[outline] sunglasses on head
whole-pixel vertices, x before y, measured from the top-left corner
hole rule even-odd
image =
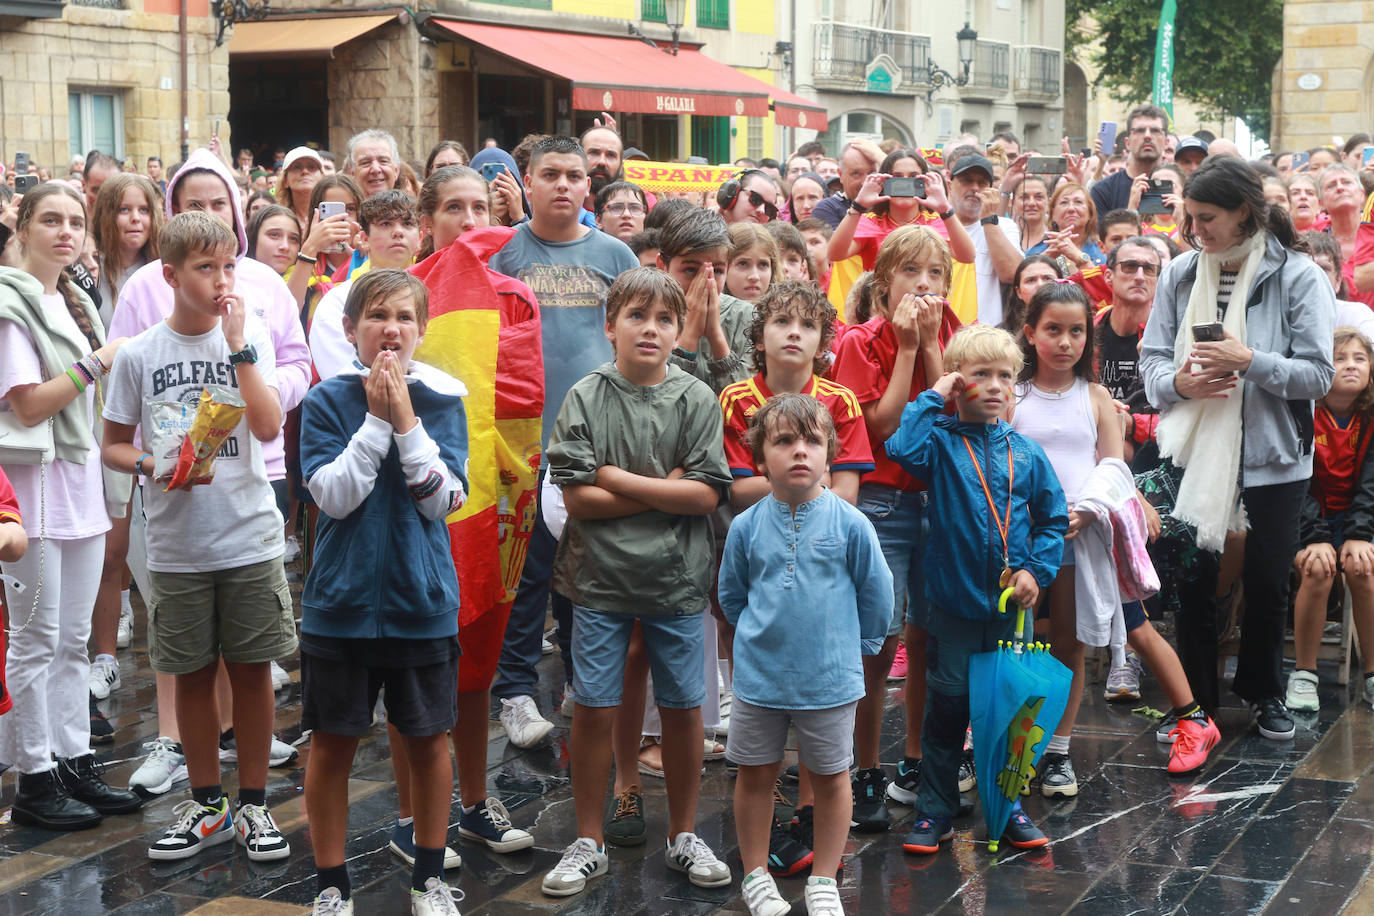
[[[747,198],[754,207],[762,207],[770,220],[776,218],[778,211],[777,206],[773,203],[766,200],[758,191],[747,191]]]

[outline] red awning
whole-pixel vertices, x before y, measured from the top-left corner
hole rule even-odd
[[[778,124],[824,130],[827,111],[820,105],[781,90],[700,53],[696,48],[681,46],[677,55],[667,54],[635,39],[435,19],[429,20],[453,33],[533,68],[572,82],[572,106],[578,110],[640,113],[762,117],[768,115],[771,99]]]

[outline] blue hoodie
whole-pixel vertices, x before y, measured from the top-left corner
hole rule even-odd
[[[1038,444],[1014,431],[1009,423],[973,423],[943,414],[944,399],[929,389],[905,406],[898,430],[886,441],[887,454],[910,474],[928,485],[931,529],[925,565],[927,596],[933,605],[949,614],[978,621],[996,618],[1003,561],[1003,545],[983,487],[963,440],[967,440],[990,488],[998,516],[1005,517],[1008,495],[1007,449],[1011,448],[1014,470],[1008,550],[1010,569],[1028,569],[1042,590],[1051,584],[1059,570],[1068,523],[1066,498],[1050,462]]]

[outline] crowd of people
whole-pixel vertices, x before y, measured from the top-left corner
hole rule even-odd
[[[165,172],[155,157],[142,175],[99,151],[73,163],[71,175],[0,192],[0,526],[9,625],[0,703],[0,762],[18,775],[13,821],[53,831],[84,829],[190,784],[148,857],[174,861],[234,841],[256,862],[291,856],[266,800],[268,771],[300,755],[273,735],[274,693],[290,680],[278,663],[299,652],[306,805],[318,878],[315,914],[353,913],[345,849],[350,764],[382,696],[400,805],[389,847],[412,867],[412,912],[457,914],[460,855],[446,837],[456,759],[462,838],[506,855],[536,843],[486,788],[487,723],[494,698],[510,744],[531,748],[555,729],[535,700],[539,659],[556,652],[564,674],[577,831],[541,884],[550,897],[574,896],[611,867],[605,846],[646,842],[644,778],[663,779],[669,811],[664,863],[703,888],[739,883],[751,914],[788,913],[773,876],[803,875],[809,914],[842,913],[836,878],[847,833],[890,830],[889,803],[913,809],[906,852],[935,855],[979,778],[971,743],[969,658],[1014,636],[998,600],[1007,591],[1073,676],[1068,705],[1022,795],[1077,796],[1072,744],[1089,647],[1111,652],[1106,699],[1138,700],[1147,666],[1171,707],[1158,730],[1170,775],[1197,774],[1220,739],[1218,654],[1228,613],[1241,622],[1233,691],[1248,704],[1260,736],[1285,742],[1318,703],[1317,650],[1335,582],[1350,592],[1362,646],[1374,645],[1374,343],[1374,177],[1362,158],[1372,139],[1247,162],[1226,142],[1171,136],[1166,113],[1146,104],[1127,115],[1121,150],[1025,152],[1011,133],[930,150],[852,141],[834,158],[812,141],[784,161],[748,161],[713,193],[641,187],[622,177],[627,150],[609,115],[578,137],[530,135],[509,151],[444,141],[415,163],[380,129],[354,135],[342,156],[309,147],[278,151],[269,170],[211,144]],[[126,788],[108,785],[92,747],[113,738],[99,704],[121,685],[118,654],[133,638],[132,587],[145,605],[159,731]],[[723,759],[737,775],[733,810],[744,874],[737,876],[694,830],[703,762]],[[893,773],[878,762],[886,683],[905,679],[905,752]],[[1002,841],[1023,850],[1050,842],[1016,802]],[[196,450],[206,412],[229,406],[223,440]],[[284,566],[296,561],[306,573],[298,621]],[[1292,573],[1296,667],[1283,674]],[[219,773],[235,762],[239,794],[231,804]],[[790,728],[798,735],[798,764],[782,767]],[[1172,611],[1177,649],[1152,625]],[[1364,699],[1374,704],[1374,662],[1365,661]]]

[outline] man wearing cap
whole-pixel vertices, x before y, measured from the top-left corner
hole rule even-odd
[[[1185,178],[1190,177],[1208,155],[1208,145],[1202,140],[1194,136],[1189,136],[1181,139],[1175,151],[1174,158],[1174,163],[1182,172]]]
[[[884,157],[882,150],[870,141],[856,140],[846,145],[840,157],[840,179],[842,190],[820,202],[813,213],[814,217],[824,220],[834,230],[840,223],[867,176],[876,172]]]
[[[1132,109],[1126,120],[1127,129],[1126,148],[1128,157],[1125,168],[1093,185],[1091,195],[1099,217],[1099,233],[1101,230],[1101,218],[1110,211],[1129,207],[1132,184],[1138,176],[1148,176],[1160,162],[1168,132],[1168,115],[1158,107],[1147,104]]]
[[[1019,243],[1019,230],[1011,219],[999,216],[1001,195],[993,186],[994,176],[992,163],[973,146],[959,146],[946,154],[951,205],[975,246],[974,264],[954,263],[951,287],[951,305],[964,323],[1000,324],[1003,318],[1002,283],[1010,283],[1023,256]],[[971,288],[966,273],[973,270],[974,283]]]

